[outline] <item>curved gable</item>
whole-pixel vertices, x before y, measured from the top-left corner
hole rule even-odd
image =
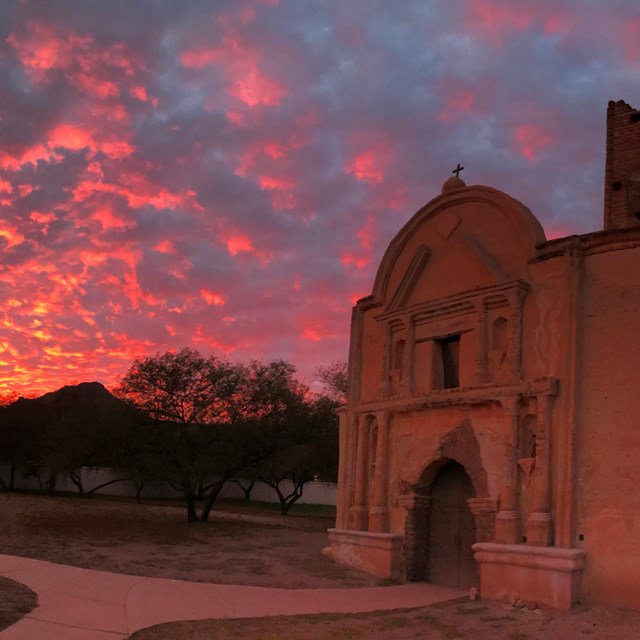
[[[526,277],[528,261],[534,257],[536,244],[545,241],[544,231],[535,216],[521,203],[500,191],[485,186],[472,186],[445,193],[429,202],[412,217],[391,242],[380,264],[373,287],[373,297],[389,310],[458,293]]]

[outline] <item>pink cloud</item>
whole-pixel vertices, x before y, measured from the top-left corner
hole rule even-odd
[[[230,235],[226,241],[227,249],[232,256],[236,256],[238,253],[243,252],[256,253],[256,251],[251,240],[248,235],[241,233]]]
[[[384,172],[379,154],[375,150],[371,149],[362,152],[356,155],[353,160],[346,164],[345,171],[354,175],[359,179],[366,182],[379,183],[383,181],[384,177]]]
[[[95,144],[92,133],[86,128],[65,123],[61,123],[54,128],[49,135],[49,139],[48,143],[51,148],[64,148],[72,150],[79,150],[83,148],[95,149]]]
[[[216,66],[221,69],[226,79],[228,95],[236,98],[249,107],[264,106],[278,106],[290,92],[284,83],[269,77],[260,69],[260,52],[243,37],[235,24],[230,20],[220,20],[226,32],[220,47],[195,48],[184,51],[180,54],[181,64],[187,68],[204,71],[211,66]]]
[[[516,127],[513,132],[512,137],[513,141],[521,155],[530,162],[538,161],[540,152],[554,144],[555,138],[552,134],[539,125],[533,124],[524,124]]]
[[[494,46],[498,47],[502,46],[504,35],[519,32],[523,32],[530,28],[540,10],[534,5],[529,5],[521,3],[517,4],[511,3],[504,0],[493,1],[483,0],[466,0],[467,13],[466,20],[466,28],[469,33],[485,38]]]
[[[476,97],[475,93],[469,90],[459,89],[443,97],[443,107],[437,116],[437,120],[446,124],[450,124],[466,114],[473,112],[476,101]]]
[[[623,30],[623,45],[625,58],[630,62],[638,64],[640,63],[640,18],[626,20]]]
[[[209,305],[220,306],[224,306],[225,302],[224,297],[220,294],[212,291],[208,289],[202,289],[200,292],[202,299]]]

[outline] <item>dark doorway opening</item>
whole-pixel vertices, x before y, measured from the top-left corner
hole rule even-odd
[[[463,466],[454,461],[449,461],[439,471],[431,484],[431,499],[429,507],[428,530],[427,580],[432,583],[451,587],[466,588],[477,585],[477,570],[471,546],[476,542],[475,523],[467,501],[475,495],[473,485]]]

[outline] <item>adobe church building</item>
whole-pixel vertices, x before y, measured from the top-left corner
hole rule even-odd
[[[336,528],[330,530],[328,556],[382,577],[462,587],[479,586],[481,596],[494,599],[515,598],[566,609],[577,601],[640,609],[640,196],[640,113],[621,101],[608,103],[604,230],[548,241],[537,218],[521,203],[494,188],[467,185],[457,176],[446,181],[440,194],[418,211],[391,242],[378,269],[371,295],[360,300],[353,310],[349,364],[349,398],[341,416],[339,486]]]

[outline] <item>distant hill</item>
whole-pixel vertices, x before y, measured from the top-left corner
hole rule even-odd
[[[84,382],[77,385],[63,387],[57,390],[32,399],[21,398],[4,408],[5,419],[24,423],[28,422],[37,428],[58,425],[62,423],[80,428],[109,429],[127,423],[149,421],[140,411],[114,396],[99,382]]]
[[[67,386],[34,399],[21,398],[4,408],[0,413],[0,456],[4,456],[4,462],[38,477],[51,479],[60,474],[66,475],[78,488],[80,495],[90,494],[102,485],[86,491],[82,484],[82,479],[77,470],[83,467],[108,467],[117,468],[126,464],[137,451],[149,430],[143,427],[150,425],[150,420],[142,413],[114,396],[99,382],[86,382],[72,386]]]
[[[114,396],[100,383],[96,382],[84,382],[77,385],[73,385],[65,386],[55,391],[43,395],[29,401],[48,406],[81,406],[86,405],[115,407],[130,406],[125,403]]]

